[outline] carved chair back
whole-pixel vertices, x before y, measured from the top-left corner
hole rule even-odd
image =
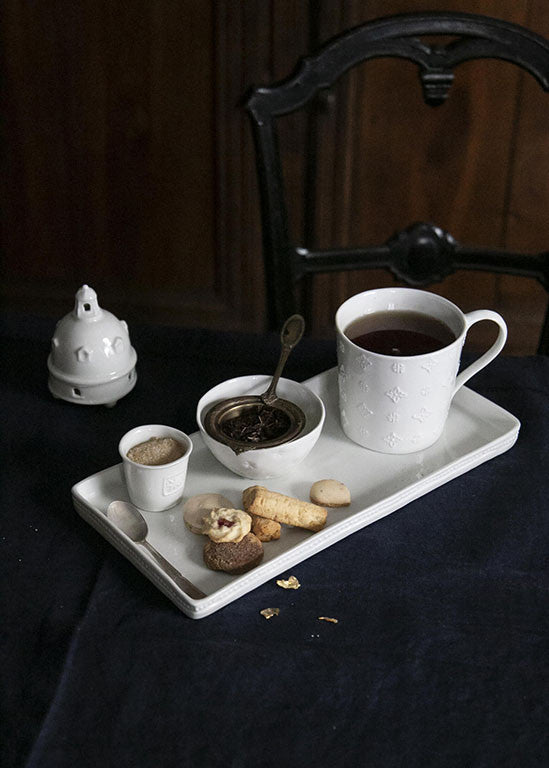
[[[254,88],[245,103],[251,120],[255,145],[260,197],[269,327],[279,328],[286,317],[298,310],[307,315],[311,307],[299,306],[299,299],[311,292],[297,290],[316,273],[367,268],[387,268],[398,279],[411,286],[422,287],[441,280],[456,270],[480,270],[535,278],[549,292],[549,253],[531,254],[488,249],[462,245],[438,226],[428,223],[415,223],[380,245],[354,248],[311,249],[291,241],[278,138],[277,118],[299,110],[353,66],[377,57],[397,57],[410,60],[418,66],[424,101],[431,106],[438,106],[447,98],[454,76],[453,67],[471,59],[494,58],[509,61],[529,72],[545,90],[549,90],[549,44],[545,39],[518,25],[480,15],[435,12],[388,17],[367,23],[333,38],[315,55],[301,60],[294,74],[288,79],[272,86]],[[549,354],[549,313],[548,309],[539,344],[539,353]],[[426,44],[421,38],[428,35],[453,36],[453,41],[445,46]]]

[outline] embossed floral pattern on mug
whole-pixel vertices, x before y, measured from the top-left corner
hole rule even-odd
[[[437,440],[442,433],[453,395],[464,382],[497,355],[506,340],[506,324],[498,314],[489,310],[479,310],[465,315],[458,307],[436,294],[409,288],[391,288],[364,292],[346,301],[339,309],[336,315],[340,418],[344,432],[349,438],[365,447],[387,453],[405,453],[422,450]],[[433,318],[435,325],[446,329],[446,337],[440,330],[442,340],[433,342],[436,347],[423,354],[402,355],[400,349],[393,355],[365,350],[350,338],[346,331],[358,318],[374,313],[389,315],[389,309],[404,315],[421,315]],[[500,329],[497,340],[487,352],[458,376],[461,351],[469,325],[487,318],[497,323]]]

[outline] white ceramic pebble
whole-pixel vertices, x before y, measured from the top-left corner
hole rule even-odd
[[[204,493],[190,497],[185,503],[183,507],[183,515],[186,526],[194,533],[199,534],[203,534],[203,518],[213,509],[222,507],[230,509],[233,505],[227,498],[220,494],[214,493]]]
[[[310,490],[310,500],[314,503],[326,507],[340,507],[350,505],[351,501],[351,497],[349,489],[341,482],[334,479],[325,479],[314,482]]]

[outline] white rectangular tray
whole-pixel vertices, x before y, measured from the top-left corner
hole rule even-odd
[[[162,513],[144,512],[149,528],[149,540],[181,573],[207,595],[202,599],[192,599],[178,588],[141,546],[134,543],[106,518],[106,508],[113,499],[128,499],[120,463],[76,484],[72,489],[73,502],[77,512],[125,556],[190,618],[203,618],[339,540],[392,512],[463,473],[509,449],[517,439],[520,422],[507,411],[466,387],[462,387],[453,400],[444,434],[435,445],[425,451],[401,456],[376,453],[358,446],[347,439],[339,424],[337,404],[337,370],[333,369],[304,382],[321,396],[326,406],[326,421],[320,439],[306,460],[285,477],[263,482],[270,489],[308,501],[309,488],[315,480],[331,476],[346,484],[352,494],[352,503],[348,508],[329,510],[327,524],[321,532],[311,533],[297,528],[285,527],[279,541],[266,543],[264,561],[249,573],[233,576],[207,569],[202,560],[203,538],[190,532],[185,526],[180,505]],[[257,483],[231,473],[213,457],[197,432],[191,435],[194,447],[189,466],[184,499],[199,493],[214,492],[224,494],[238,509],[244,488]]]

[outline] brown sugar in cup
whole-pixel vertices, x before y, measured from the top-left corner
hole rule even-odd
[[[155,466],[166,464],[174,461],[182,457],[186,451],[186,447],[180,442],[172,437],[159,437],[153,436],[147,440],[136,445],[129,449],[126,456],[131,460],[142,465]]]

